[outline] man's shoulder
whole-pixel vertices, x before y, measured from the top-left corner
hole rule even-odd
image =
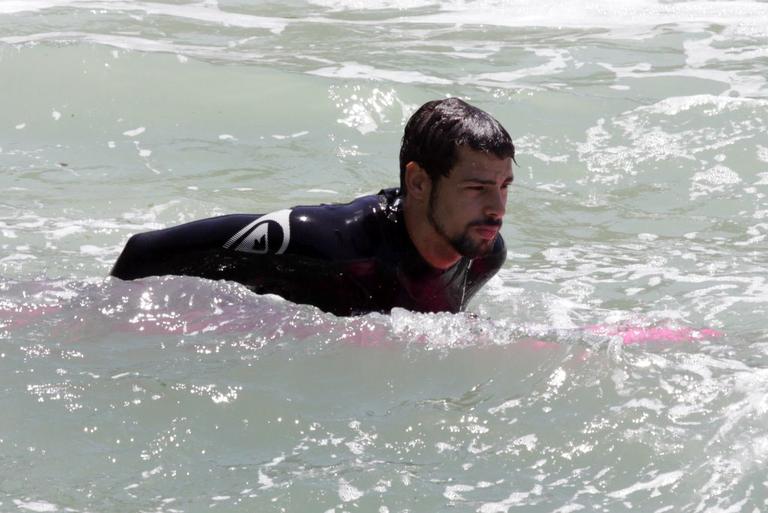
[[[300,215],[311,213],[317,215],[324,215],[330,218],[345,219],[347,215],[360,214],[374,215],[385,213],[389,210],[397,210],[401,205],[401,198],[398,188],[381,189],[377,194],[368,194],[359,196],[349,202],[341,203],[325,203],[317,205],[297,205],[290,209]]]
[[[297,206],[291,209],[290,218],[291,238],[288,253],[320,258],[339,259],[354,259],[369,258],[375,256],[383,244],[390,242],[391,225],[397,222],[399,199],[391,190],[384,190],[377,194],[361,196],[347,203],[306,206]]]

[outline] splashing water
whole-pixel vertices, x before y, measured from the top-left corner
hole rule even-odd
[[[0,2],[0,353],[0,511],[341,511],[416,512],[763,511],[768,503],[765,463],[768,454],[766,233],[768,169],[767,3],[755,1],[583,1],[568,3],[508,1],[346,0],[276,3],[213,1],[28,0]],[[396,155],[404,121],[426,99],[459,95],[498,117],[514,137],[519,161],[502,232],[509,248],[509,260],[464,314],[416,314],[405,310],[342,319],[271,296],[257,296],[238,285],[171,276],[128,283],[105,277],[129,234],[219,214],[270,211],[292,205],[342,201],[397,183]]]

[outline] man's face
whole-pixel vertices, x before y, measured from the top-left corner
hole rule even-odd
[[[511,158],[498,159],[495,155],[473,150],[463,146],[458,149],[457,162],[446,177],[441,177],[432,184],[427,213],[428,220],[438,234],[444,238],[459,254],[468,257],[476,257],[490,252],[500,229],[506,206],[508,187],[513,179]]]

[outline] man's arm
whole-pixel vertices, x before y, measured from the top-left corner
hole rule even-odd
[[[149,276],[172,275],[189,275],[217,279],[215,261],[223,257],[225,243],[236,234],[262,216],[259,215],[237,214],[205,219],[165,229],[137,234],[130,238],[111,271],[111,275],[126,280],[136,279]]]

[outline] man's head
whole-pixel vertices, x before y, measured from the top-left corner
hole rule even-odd
[[[455,98],[426,103],[407,122],[400,155],[401,171],[401,188],[406,197],[406,218],[412,238],[425,259],[437,267],[448,267],[461,256],[475,257],[489,252],[494,246],[506,207],[507,189],[513,178],[511,164],[514,157],[514,147],[506,130],[490,115]]]
[[[515,149],[510,136],[501,124],[487,113],[457,98],[442,99],[425,103],[412,115],[405,127],[400,153],[400,180],[401,194],[407,194],[405,179],[406,166],[410,162],[415,162],[423,168],[434,182],[447,175],[457,161],[459,147],[467,147],[473,150],[494,155],[499,158],[509,158],[514,161]]]

